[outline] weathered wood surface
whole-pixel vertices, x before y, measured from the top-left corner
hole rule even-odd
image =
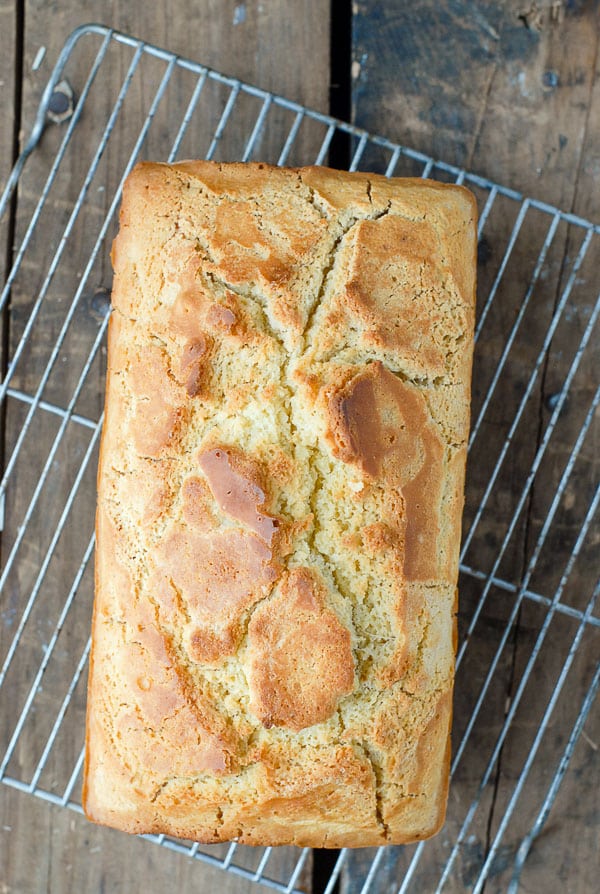
[[[19,97],[15,95],[16,69],[16,47],[14,41],[5,46],[0,38],[1,52],[0,57],[0,108],[5,118],[0,130],[0,184],[5,184],[12,166],[15,140],[15,108],[18,103]],[[0,223],[0,283],[4,283],[4,275],[8,259],[8,241],[13,214],[8,213]],[[0,34],[9,34],[14,36],[16,31],[16,20],[14,2],[0,3]],[[6,361],[5,352],[5,327],[8,310],[6,306],[0,313],[0,368],[3,372]],[[0,438],[3,438],[4,420],[0,412]]]
[[[497,0],[482,5],[456,0],[406,2],[361,0],[353,4],[352,111],[357,124],[592,219],[600,220],[600,91],[596,2],[518,4]],[[19,0],[25,14],[23,119],[26,133],[51,66],[66,35],[79,23],[93,18],[326,112],[329,84],[330,3],[323,0],[260,2],[208,0],[171,5],[105,1],[84,7],[70,0]],[[257,889],[252,884],[138,840],[92,826],[73,813],[0,785],[0,893],[220,890],[237,894]],[[486,572],[493,564],[550,414],[548,399],[559,391],[589,316],[598,264],[598,250],[590,254],[555,337],[549,360],[535,386],[467,560]],[[597,866],[598,716],[589,719],[544,836],[535,843],[522,877],[524,891],[594,891]],[[515,720],[448,882],[447,891],[470,889],[497,829],[578,624],[557,618],[550,628]],[[466,522],[471,521],[558,299],[556,281],[564,284],[582,238],[562,225],[557,230],[538,285],[471,457]],[[452,841],[471,801],[546,615],[545,609],[526,603],[516,619],[452,789],[449,826],[430,848],[415,877],[416,891],[434,890]],[[502,841],[486,891],[506,891],[516,847],[544,795],[589,680],[598,640],[586,633],[515,815]],[[585,359],[534,488],[517,523],[498,573],[511,583],[521,580],[591,396],[595,361]],[[44,587],[44,612],[33,616],[20,660],[6,684],[18,713],[64,600],[64,581],[70,586],[89,534],[89,504],[93,491],[93,455],[73,512],[68,542],[59,544]],[[475,417],[522,301],[550,220],[532,213],[509,265],[478,349],[474,397]],[[23,593],[28,593],[89,440],[79,429],[70,429],[36,521],[2,609],[0,655],[5,653]],[[552,596],[586,511],[597,474],[598,444],[588,437],[530,586]],[[512,596],[492,588],[458,676],[454,741],[459,744],[514,603]],[[84,605],[60,637],[38,710],[10,766],[18,776],[34,769],[46,739],[51,693],[69,681],[88,632]],[[81,307],[45,396],[65,406],[98,326],[96,290],[110,287],[110,271],[103,253],[85,285]],[[52,284],[39,329],[15,376],[15,385],[33,394],[81,270],[65,271]],[[115,182],[132,147],[132,134],[120,130],[108,148],[81,220],[66,250],[85,251],[106,212]],[[0,175],[7,175],[12,137],[16,2],[0,5],[0,72],[3,124],[0,130]],[[18,468],[20,487],[9,492],[9,512],[22,515],[61,420],[45,415]],[[496,275],[516,213],[510,203],[497,200],[485,231],[481,250],[480,295],[485,295]],[[19,194],[17,238],[21,236],[63,131],[49,130],[27,171]],[[145,152],[165,155],[191,88],[183,80],[173,87],[153,126]],[[14,292],[10,336],[14,350],[46,271],[26,267]],[[60,739],[41,780],[49,788],[63,785],[81,744],[75,735]],[[584,609],[595,563],[589,541],[570,577],[563,600]],[[68,218],[68,206],[52,199],[35,254],[47,264]],[[386,852],[370,891],[396,890],[411,854],[394,849]],[[91,366],[80,413],[97,419],[102,398],[102,355]],[[159,75],[132,85],[126,112],[137,124],[159,82]],[[122,60],[104,73],[105,101],[96,95],[94,111],[106,118],[127,65]],[[89,162],[89,155],[70,158],[59,183],[72,204]],[[342,891],[360,892],[372,854],[358,851],[343,874]],[[464,579],[459,625],[465,631],[484,585]],[[276,157],[286,124],[283,118],[256,150],[268,161]],[[81,729],[85,695],[81,683],[74,694],[67,731]],[[293,857],[285,852],[273,854],[266,874],[286,879]],[[202,152],[206,135],[195,122],[181,150],[189,156]],[[23,406],[9,406],[7,444],[13,446],[25,413]],[[77,137],[96,139],[97,121],[82,119]],[[308,160],[316,134],[302,134],[298,160]],[[16,714],[0,712],[0,740],[15,726]],[[210,95],[203,110],[212,131],[217,112]],[[237,128],[246,130],[256,109],[248,106]],[[220,153],[240,151],[234,137],[225,139]],[[6,230],[0,230],[0,271],[6,255]],[[47,51],[38,71],[30,70],[41,46]],[[81,587],[91,588],[88,570]],[[310,872],[300,879],[308,891]],[[84,49],[77,61],[84,73]]]
[[[600,221],[600,171],[597,2],[518,4],[496,0],[482,5],[455,0],[444,3],[422,0],[409,4],[359,1],[354,5],[352,87],[355,123],[587,218]],[[525,602],[516,616],[450,792],[449,818],[445,831],[427,847],[414,877],[415,890],[434,890],[499,735],[536,643],[541,647],[498,761],[494,766],[444,889],[458,892],[472,888],[503,817],[577,630],[575,620],[555,617],[544,639],[538,640],[547,609]],[[493,567],[554,406],[597,296],[598,246],[592,244],[537,381],[466,558],[471,567],[487,572]],[[592,891],[599,868],[597,844],[598,714],[589,718],[545,833],[535,842],[521,878],[523,891]],[[556,231],[540,277],[470,457],[464,530],[468,529],[512,421],[584,234],[562,224]],[[530,827],[543,800],[592,675],[598,653],[598,633],[586,631],[521,796],[494,859],[486,893],[507,890],[517,846]],[[526,572],[563,471],[593,396],[599,361],[597,344],[587,351],[533,486],[506,549],[497,574],[517,586]],[[472,418],[477,415],[522,303],[551,219],[547,215],[528,213],[476,352]],[[598,431],[586,438],[529,585],[534,591],[553,597],[587,511],[598,476]],[[512,611],[515,597],[492,587],[456,680],[454,747],[458,747]],[[497,272],[518,210],[514,203],[497,201],[484,232],[480,255],[480,302],[485,298]],[[589,536],[564,590],[563,601],[584,611],[597,576],[597,537]],[[408,865],[413,848],[386,857],[374,890],[394,890]],[[483,584],[462,578],[459,628],[465,632],[482,593]],[[341,889],[347,894],[360,892],[372,854],[360,853],[351,857]]]
[[[13,40],[9,42],[2,42],[2,53],[0,57],[0,105],[4,119],[3,124],[0,128],[0,184],[5,183],[12,165],[15,111],[15,53],[16,47]],[[14,36],[16,27],[15,8],[12,2],[0,3],[0,34],[7,34]],[[6,246],[8,218],[0,223],[0,277],[3,273],[6,260]]]
[[[23,135],[27,136],[42,89],[67,34],[90,18],[314,107],[327,111],[329,75],[329,3],[311,0],[301,8],[291,0],[268,3],[207,0],[175,4],[119,3],[108,0],[88,6],[66,0],[53,4],[26,0],[23,58]],[[241,892],[256,889],[250,882],[141,841],[93,826],[72,811],[48,806],[32,796],[0,786],[0,891],[4,894],[194,890]],[[102,321],[102,290],[111,288],[107,241],[86,278],[79,264],[62,264],[50,284],[37,321],[10,385],[34,395],[74,294],[83,285],[78,308],[44,392],[44,399],[66,408]],[[132,55],[122,52],[107,59],[89,97],[89,110],[78,124],[33,239],[36,264],[25,263],[14,285],[10,322],[10,348],[15,352],[85,177],[101,130],[98,122],[107,120]],[[1,691],[0,741],[8,743],[88,544],[92,529],[96,451],[90,457],[65,529],[42,585],[42,597],[36,603]],[[0,635],[0,652],[3,659],[19,619],[91,439],[89,429],[68,425],[7,583]],[[7,771],[19,780],[32,778],[61,700],[87,641],[92,583],[89,564],[59,639]],[[158,65],[133,80],[122,110],[128,125],[116,127],[65,247],[65,257],[88,257],[163,71]],[[7,496],[7,518],[22,520],[60,427],[60,417],[37,411],[15,467]],[[82,745],[86,667],[72,696],[71,705],[39,781],[42,787],[59,793],[65,787]],[[20,243],[67,126],[50,127],[22,177],[17,205],[16,242]],[[196,79],[174,76],[140,155],[166,158]],[[2,110],[7,126],[0,129],[2,178],[10,166],[16,3],[0,6],[0,79],[4,80]],[[189,155],[200,154],[209,128],[214,129],[224,91],[207,88],[203,97],[206,125],[194,120],[182,149]],[[98,420],[102,402],[104,361],[102,346],[91,365],[76,412]],[[242,134],[248,139],[258,108],[247,103],[218,151],[240,155]],[[73,52],[72,84],[80,92],[99,43],[85,37]],[[301,851],[284,848],[272,853],[264,874],[287,883]],[[7,455],[11,455],[28,408],[12,400],[7,411]],[[241,849],[235,861],[254,872],[263,850]],[[297,880],[301,889],[311,890],[311,860]],[[18,536],[15,523],[3,546],[7,555]],[[259,151],[272,155],[281,149],[275,143],[263,142]],[[35,72],[31,68],[41,46],[46,54]],[[7,232],[3,231],[0,264],[4,262]],[[314,135],[302,136],[307,153]]]

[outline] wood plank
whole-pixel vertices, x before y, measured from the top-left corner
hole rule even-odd
[[[0,110],[3,120],[3,125],[0,129],[0,192],[4,188],[14,162],[14,134],[16,119],[15,79],[17,39],[16,6],[13,2],[0,3]],[[0,288],[4,287],[8,269],[12,223],[12,209],[8,208],[0,223]],[[6,328],[8,321],[8,307],[0,315],[0,367],[3,376],[7,361],[6,352]],[[7,838],[8,814],[3,810],[4,803],[0,793],[0,852]],[[10,622],[10,608],[0,598],[0,631]],[[4,405],[0,410],[0,438],[4,438]],[[0,871],[0,883],[3,875]]]
[[[600,217],[600,186],[590,178],[590,168],[598,163],[600,145],[594,124],[600,109],[596,78],[598,59],[598,36],[594,11],[590,6],[574,16],[567,11],[561,23],[543,22],[534,64],[517,83],[525,105],[510,135],[518,145],[518,132],[525,133],[534,111],[537,137],[532,149],[522,148],[509,163],[507,174],[516,180],[516,168],[531,165],[526,190],[597,221]],[[597,853],[597,829],[593,816],[600,777],[600,764],[593,749],[582,742],[564,787],[570,798],[558,802],[544,833],[534,845],[522,875],[523,887],[530,890],[551,890],[557,879],[575,893],[589,891],[600,866]],[[494,883],[501,887],[509,881],[515,851],[522,835],[526,834],[549,785],[597,661],[598,637],[591,632],[585,635],[521,797],[514,818],[502,842],[494,870]],[[576,631],[576,625],[555,618],[535,664],[511,733],[503,750],[496,781],[494,809],[489,826],[494,837],[526,760],[535,724],[540,722]],[[587,350],[548,452],[548,460],[541,467],[530,501],[524,555],[528,561],[595,390],[600,357],[597,341]],[[600,468],[594,445],[599,433],[597,423],[587,438],[532,580],[536,590],[553,595],[581,527]],[[597,297],[599,246],[593,243],[553,343],[539,392],[539,431],[542,435],[550,417],[549,398],[559,393]],[[508,697],[514,696],[545,615],[528,605],[523,607],[515,637],[514,668]],[[583,611],[595,584],[592,545],[588,537],[588,548],[572,572],[563,600]],[[514,88],[508,95],[501,85],[490,93],[490,102],[505,110],[515,101]],[[493,143],[491,124],[483,123],[477,152],[484,158]],[[560,264],[574,254],[575,233],[565,234]],[[504,112],[496,126],[505,133],[509,116]],[[578,506],[575,512],[568,504],[573,498]],[[597,733],[587,724],[592,740]],[[566,275],[558,277],[563,288]]]
[[[269,3],[210,0],[178,3],[176,16],[163,4],[103,2],[94,5],[94,17],[124,31],[318,108],[327,109],[329,76],[329,2],[311,0],[301,9],[291,0]],[[52,808],[31,797],[0,786],[0,812],[4,829],[0,837],[0,881],[7,892],[78,892],[189,889],[198,884],[232,894],[249,891],[257,886],[153,845],[93,826],[69,810]],[[92,583],[90,569],[85,573],[38,690],[34,679],[87,544],[93,519],[95,453],[92,453],[65,528],[0,695],[3,707],[0,711],[0,742],[6,746],[32,683],[33,702],[7,770],[15,777],[31,779],[87,638]],[[143,77],[134,76],[123,109],[128,125],[117,123],[67,243],[64,258],[52,280],[12,384],[33,395],[82,277],[85,258],[89,255],[134,142],[165,69],[161,62],[149,67],[144,60]],[[11,347],[13,352],[24,330],[90,163],[102,123],[107,121],[132,54],[110,52],[92,91],[41,217],[26,261],[15,285],[11,327]],[[12,621],[0,631],[0,650],[4,656],[67,497],[90,441],[90,429],[70,424],[62,440],[8,582],[6,600]],[[62,408],[69,400],[102,320],[102,290],[110,290],[111,272],[107,258],[112,225],[89,274],[73,321],[43,395]],[[66,35],[87,17],[80,4],[65,0],[53,4],[52,14],[42,0],[27,0],[23,121],[32,122],[40,93]],[[15,521],[8,543],[9,550],[60,426],[60,417],[38,410],[14,471],[7,516]],[[38,783],[51,791],[63,790],[82,743],[86,672],[84,668],[62,726]],[[141,153],[157,158],[167,157],[196,80],[176,71]],[[20,191],[17,238],[21,239],[66,128],[50,127],[26,168]],[[205,91],[182,148],[191,155],[206,151],[205,140],[222,108],[225,90],[212,86]],[[96,420],[102,405],[103,365],[101,351],[92,364],[76,411]],[[238,154],[256,119],[257,105],[248,101],[226,133],[218,152]],[[68,77],[79,94],[99,43],[86,37],[76,48]],[[297,849],[279,849],[271,855],[264,875],[287,882],[300,853]],[[272,156],[284,142],[290,119],[279,116],[256,150]],[[8,451],[14,447],[28,407],[15,401],[9,409]],[[263,851],[241,848],[235,860],[254,872]],[[299,140],[307,161],[318,145],[317,133],[304,133]],[[310,891],[310,860],[297,880],[298,887]],[[31,64],[42,45],[47,50],[39,71],[30,73]],[[211,851],[223,857],[226,847]]]
[[[353,28],[353,115],[356,123],[426,153],[467,168],[513,188],[598,220],[600,212],[597,135],[589,123],[597,119],[597,30],[593,5],[537,3],[537,15],[520,18],[521,8],[499,0],[484,7],[462,2],[391,4],[357,0]],[[597,294],[597,256],[584,266],[555,338],[547,368],[536,384],[467,559],[475,567],[488,572],[498,552],[550,415],[545,400],[560,390]],[[583,235],[559,226],[506,366],[470,459],[465,517],[467,529],[521,398],[558,299],[558,282],[563,288]],[[434,889],[482,774],[545,615],[530,605],[520,614],[502,654],[468,749],[451,788],[449,817],[445,830],[426,849],[410,890]],[[564,658],[575,629],[560,620],[554,621],[526,690],[523,705],[461,848],[445,890],[460,891],[474,884],[513,789],[542,709],[550,693],[556,663]],[[565,787],[578,807],[553,825],[553,834],[540,838],[527,871],[528,890],[554,890],[555,879],[568,872],[570,891],[589,890],[594,834],[592,820],[599,766],[588,754],[581,756]],[[587,353],[569,399],[568,418],[558,427],[536,485],[508,545],[498,573],[517,584],[526,568],[561,473],[590,400],[598,357],[597,348]],[[473,403],[475,420],[519,309],[550,222],[546,215],[528,214],[476,353]],[[511,824],[492,867],[493,885],[505,891],[517,845],[549,785],[550,754],[556,763],[589,680],[594,656],[593,637],[586,635],[578,653],[577,671],[570,674],[543,750],[518,808],[522,823]],[[508,594],[492,589],[456,680],[454,744],[458,746],[514,603]],[[547,592],[563,566],[590,499],[590,481],[598,479],[593,436],[587,442],[567,497],[586,506],[578,513],[562,506],[534,582],[536,591]],[[480,255],[480,299],[486,295],[496,276],[515,216],[509,202],[497,202],[485,228]],[[360,891],[372,854],[356,854],[350,859],[341,889],[349,894]],[[405,849],[383,863],[377,883],[392,885],[402,878],[413,849]],[[464,578],[461,589],[460,627],[464,630],[478,601],[482,586]],[[590,551],[575,568],[569,599],[578,592],[590,596]]]
[[[1,2],[0,7],[0,105],[3,117],[3,123],[0,129],[0,191],[4,186],[12,166],[13,157],[13,131],[15,108],[15,68],[16,26],[15,5],[11,2]],[[0,224],[0,279],[3,275],[6,258],[6,235],[7,217]]]
[[[584,894],[595,887],[600,865],[598,849],[597,793],[600,788],[600,763],[596,743],[600,735],[600,717],[592,711],[547,824],[532,848],[521,875],[523,890],[551,889],[556,883],[575,894]],[[557,89],[576,81],[582,92],[577,151],[573,155],[572,194],[565,196],[570,210],[594,221],[600,220],[600,186],[593,172],[600,163],[600,135],[595,124],[600,113],[598,33],[591,9],[577,24],[566,19],[560,31],[554,28],[545,69],[557,73]],[[600,639],[598,630],[586,630],[540,746],[539,755],[530,772],[512,822],[505,837],[504,849],[511,858],[505,871],[500,860],[494,881],[501,887],[510,877],[512,857],[520,836],[526,834],[547,791],[597,665]],[[490,831],[496,832],[516,780],[520,777],[529,752],[522,746],[530,740],[529,729],[548,704],[578,629],[577,623],[556,617],[550,626],[540,659],[533,666],[530,681],[515,719],[515,729],[503,752]],[[596,413],[567,484],[554,522],[541,553],[533,580],[535,588],[553,594],[573,550],[600,477],[600,427]],[[533,492],[530,506],[527,551],[530,556],[597,389],[600,349],[597,326],[575,379]],[[595,239],[590,248],[565,315],[552,344],[543,379],[540,426],[546,425],[597,299],[600,246]],[[564,588],[561,601],[584,612],[597,581],[597,533],[589,534]],[[514,677],[511,688],[512,698],[529,661],[544,616],[527,604],[521,613],[515,645]],[[565,256],[573,255],[573,237],[566,239]],[[569,171],[561,170],[557,179],[568,179]],[[571,56],[576,46],[579,54],[577,62]]]
[[[7,181],[13,163],[15,120],[15,107],[17,100],[15,96],[15,68],[16,64],[15,53],[17,42],[16,12],[14,2],[0,3],[0,110],[3,116],[3,124],[0,130],[0,194]],[[0,285],[4,286],[7,265],[12,214],[10,209],[9,208],[0,221]],[[6,307],[0,314],[0,369],[4,370],[6,362],[5,352],[5,332],[7,312]],[[0,439],[4,424],[3,408],[0,412]]]

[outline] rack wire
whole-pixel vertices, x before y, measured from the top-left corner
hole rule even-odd
[[[459,626],[451,796],[445,829],[436,839],[410,847],[339,853],[323,890],[355,892],[481,890],[490,878],[513,894],[527,878],[529,855],[553,809],[560,825],[560,791],[568,788],[600,682],[598,594],[598,406],[599,226],[481,177],[99,25],[87,25],[69,36],[45,89],[31,133],[0,197],[0,220],[16,212],[14,248],[0,297],[7,349],[1,391],[4,450],[0,494],[3,521],[0,611],[0,780],[5,784],[80,812],[86,679],[93,584],[95,469],[102,422],[103,366],[111,277],[107,259],[122,183],[137,159],[197,157],[292,164],[327,163],[334,140],[345,139],[351,150],[349,169],[427,177],[467,184],[478,199],[480,262],[472,425],[461,565]],[[309,850],[203,846],[162,836],[145,836],[158,844],[281,892],[303,891]],[[48,110],[65,80],[76,94],[62,125],[49,124]],[[566,825],[557,848],[569,847]]]

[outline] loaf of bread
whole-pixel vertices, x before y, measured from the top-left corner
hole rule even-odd
[[[474,197],[461,187],[318,168],[280,169],[261,164],[138,164],[124,188],[120,231],[113,249],[115,275],[109,336],[106,411],[98,480],[96,587],[88,703],[84,806],[88,818],[130,832],[160,832],[195,840],[339,847],[411,842],[434,834],[443,822],[448,786],[458,558],[468,426],[473,335],[476,228]]]

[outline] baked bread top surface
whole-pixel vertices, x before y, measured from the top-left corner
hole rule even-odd
[[[455,629],[454,614],[469,406],[474,301],[475,205],[469,191],[420,180],[397,180],[318,168],[280,169],[265,165],[186,162],[177,165],[139,164],[127,180],[113,258],[115,274],[109,341],[106,417],[99,470],[97,579],[90,678],[84,804],[90,818],[132,831],[165,831],[204,841],[238,838],[251,843],[292,843],[331,846],[411,841],[433,833],[443,819],[447,785]]]

